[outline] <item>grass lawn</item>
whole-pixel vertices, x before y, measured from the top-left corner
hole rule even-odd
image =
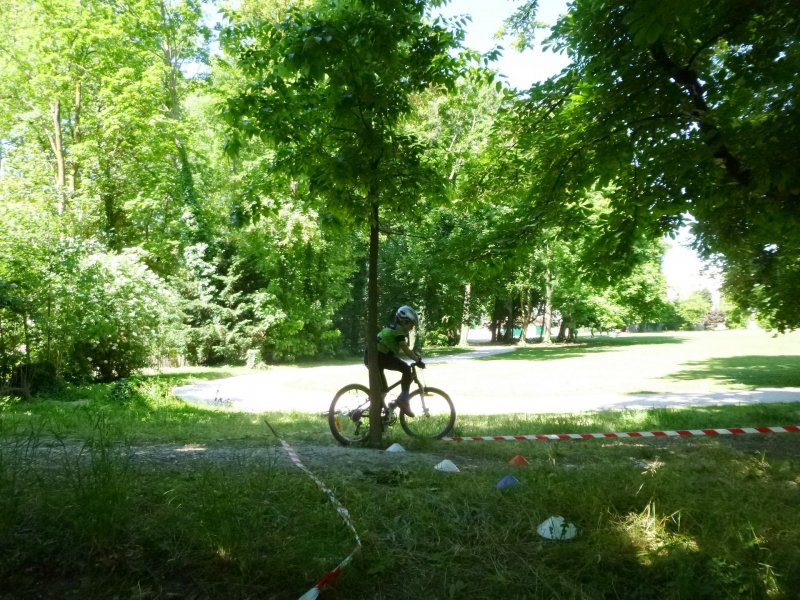
[[[28,403],[0,401],[0,599],[54,598],[122,598],[269,599],[298,598],[350,553],[356,542],[326,497],[303,471],[293,466],[265,424],[266,419],[347,508],[364,546],[322,598],[795,598],[800,585],[800,529],[796,526],[800,497],[800,433],[716,437],[524,442],[415,442],[393,428],[385,443],[399,442],[409,451],[405,454],[337,447],[320,415],[279,412],[256,415],[191,407],[172,397],[172,386],[242,370],[194,370],[141,376],[122,383],[68,390],[57,397],[39,397]],[[566,347],[517,349],[514,354],[454,365],[430,365],[431,377],[460,401],[454,390],[530,393],[502,384],[486,385],[486,377],[536,380],[539,392],[559,381],[577,395],[598,387],[623,393],[677,389],[708,390],[800,386],[797,336],[731,335],[671,335],[597,339]],[[465,435],[618,431],[800,424],[800,403],[558,414],[460,415],[459,432]],[[556,514],[577,526],[578,535],[570,541],[546,540],[536,533],[537,524]],[[459,473],[441,473],[432,467],[446,457],[460,467]],[[496,485],[506,474],[515,476],[520,484],[501,490]],[[512,467],[508,460],[519,453],[531,463]],[[308,379],[311,365],[293,370]]]

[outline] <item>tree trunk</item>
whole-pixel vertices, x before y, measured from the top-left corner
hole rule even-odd
[[[560,326],[558,335],[555,341],[560,343],[567,341],[566,334],[569,321],[569,317],[563,316]]]
[[[5,333],[4,322],[0,314],[0,394],[6,383],[7,383],[2,375],[8,371],[7,363],[2,359],[7,356],[6,350]],[[10,386],[10,381],[8,383]]]
[[[468,337],[470,325],[469,321],[470,315],[471,284],[466,282],[464,290],[464,302],[463,306],[461,330],[460,334],[459,343],[460,346],[468,346]]]
[[[105,218],[105,222],[103,226],[107,241],[108,246],[113,250],[119,252],[123,246],[121,232],[123,228],[122,218],[123,214],[121,209],[118,209],[116,201],[118,197],[115,180],[112,175],[110,167],[101,158],[100,165],[101,171],[107,181],[112,182],[111,187],[103,191],[100,195]]]
[[[533,295],[532,291],[530,288],[520,291],[521,317],[521,334],[517,345],[523,346],[527,346],[527,330],[531,322],[533,313]]]
[[[545,272],[545,304],[543,321],[542,340],[543,343],[548,344],[552,343],[551,337],[552,319],[552,298],[553,290],[551,273],[548,267]]]
[[[189,156],[186,141],[179,132],[175,138],[180,195],[182,204],[187,207],[194,218],[194,223],[187,228],[190,241],[195,242],[198,238],[198,228],[203,227],[200,222],[201,216],[194,181],[193,169]],[[163,40],[161,49],[164,63],[167,70],[164,81],[164,86],[167,92],[169,113],[170,118],[177,123],[182,123],[182,109],[179,88],[179,83],[181,78],[179,57],[174,45],[173,39],[168,33]],[[165,2],[161,2],[159,9],[162,21],[167,30],[170,19]]]
[[[514,326],[515,318],[514,301],[513,296],[509,300],[507,316],[507,326],[503,338],[503,342],[510,343],[514,341]]]
[[[80,81],[77,81],[75,91],[75,100],[73,124],[73,130],[72,143],[77,145],[81,140],[80,122],[82,103],[82,86]],[[69,190],[73,195],[80,185],[79,165],[73,153],[70,166]]]
[[[504,308],[499,299],[495,297],[493,302],[493,306],[491,318],[491,324],[490,328],[492,333],[492,337],[491,342],[494,343],[502,341],[503,337],[503,332],[502,328]]]
[[[52,104],[53,134],[50,140],[56,163],[56,173],[55,182],[59,198],[58,214],[62,214],[65,209],[65,198],[66,168],[61,125],[61,112],[60,101],[57,97]]]
[[[372,214],[370,222],[370,235],[368,281],[368,296],[367,349],[370,396],[370,428],[369,437],[370,445],[376,448],[380,447],[382,439],[382,425],[381,418],[383,399],[383,380],[378,362],[377,349],[378,321],[378,260],[379,238],[379,208],[378,201],[373,198],[372,203]]]

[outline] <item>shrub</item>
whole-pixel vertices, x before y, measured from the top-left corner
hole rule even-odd
[[[70,352],[66,358],[73,378],[90,378],[105,381],[130,375],[133,371],[148,366],[164,349],[162,343],[170,324],[176,323],[176,301],[171,291],[141,260],[140,251],[132,249],[117,255],[100,253],[89,255],[82,260],[74,284],[74,293],[69,306],[63,307],[65,331],[71,337]]]
[[[170,288],[144,264],[141,250],[129,249],[119,254],[107,253],[99,243],[67,237],[63,232],[40,229],[41,236],[26,236],[18,229],[0,229],[0,240],[13,241],[14,253],[0,257],[0,387],[20,388],[24,394],[36,387],[51,386],[64,378],[75,380],[111,380],[145,366],[165,350],[166,340],[175,339],[177,309]]]

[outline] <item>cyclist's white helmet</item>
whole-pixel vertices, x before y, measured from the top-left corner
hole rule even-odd
[[[403,324],[412,323],[416,326],[420,325],[419,324],[419,319],[417,314],[415,310],[409,306],[406,305],[399,307],[396,313],[396,319],[399,323]]]

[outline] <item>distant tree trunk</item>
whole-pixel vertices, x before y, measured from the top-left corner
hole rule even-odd
[[[377,349],[378,321],[378,261],[379,239],[379,207],[377,199],[372,198],[372,213],[370,221],[370,236],[368,280],[368,298],[367,349],[370,395],[370,430],[369,434],[370,444],[376,448],[381,445],[382,437],[382,425],[381,420],[382,406],[383,380],[378,362]]]
[[[502,326],[504,314],[504,307],[499,299],[496,296],[493,303],[492,318],[490,328],[492,335],[491,341],[494,343],[502,340],[503,336]]]
[[[61,108],[59,99],[55,98],[52,104],[52,110],[53,132],[49,139],[54,155],[56,166],[55,184],[59,197],[58,213],[61,214],[65,211],[65,203],[66,165],[62,134],[61,121]]]
[[[557,334],[556,342],[559,343],[566,341],[566,333],[568,325],[568,317],[563,317],[560,324],[559,331],[558,336]]]
[[[556,342],[574,342],[576,338],[576,332],[574,324],[574,319],[570,314],[562,318],[558,336]]]
[[[471,284],[466,282],[464,292],[464,299],[462,315],[462,321],[459,342],[459,346],[466,346],[468,343],[468,337],[470,326],[470,311],[471,289]]]
[[[101,172],[103,173],[106,181],[111,182],[111,186],[101,192],[100,197],[102,201],[103,211],[105,218],[104,229],[107,244],[112,250],[119,251],[123,248],[123,212],[117,205],[118,194],[117,193],[115,180],[112,173],[111,167],[101,158],[100,163]]]
[[[520,291],[521,330],[522,329],[520,337],[518,341],[518,345],[523,346],[527,346],[527,330],[531,323],[532,322],[534,309],[533,304],[533,292],[531,288],[528,288]]]
[[[503,338],[506,343],[514,342],[514,327],[515,319],[514,300],[511,296],[509,303],[507,315],[507,326]]]
[[[185,138],[179,133],[175,138],[177,164],[181,202],[187,207],[194,218],[194,222],[188,232],[190,242],[194,242],[198,236],[198,229],[201,225],[200,221],[201,217],[194,180],[194,175]],[[183,122],[179,83],[181,78],[179,53],[176,47],[176,43],[170,34],[166,34],[163,39],[161,48],[164,64],[167,69],[164,81],[164,86],[167,92],[169,113],[171,119],[178,123]],[[166,28],[171,18],[167,11],[167,5],[162,1],[159,8],[162,21]]]
[[[551,337],[552,319],[552,300],[553,290],[551,273],[548,267],[545,272],[545,301],[542,336],[542,342],[546,344],[552,343]]]
[[[81,141],[80,121],[82,105],[82,86],[80,81],[77,81],[75,91],[75,102],[73,114],[73,128],[72,143],[75,144]],[[69,188],[70,194],[74,194],[80,185],[79,170],[79,165],[73,154],[70,165]]]
[[[7,356],[6,349],[5,333],[4,322],[0,314],[0,391],[6,382],[5,379],[6,379],[5,374],[9,371],[10,361],[7,363],[4,358]]]

